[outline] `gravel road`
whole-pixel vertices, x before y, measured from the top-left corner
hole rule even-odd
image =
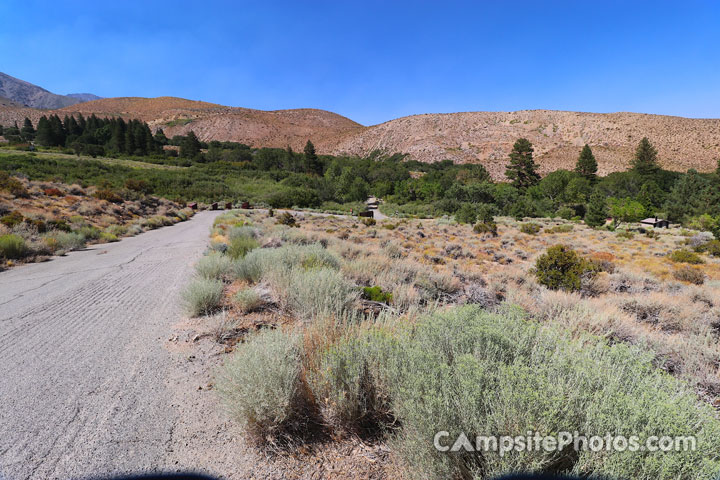
[[[222,459],[208,458],[208,451],[222,456],[219,447],[235,440],[216,408],[193,379],[197,369],[183,352],[169,349],[167,339],[173,335],[173,326],[183,318],[179,294],[189,279],[193,263],[203,254],[215,212],[203,212],[188,221],[109,244],[99,245],[44,263],[26,265],[0,273],[0,468],[0,479],[30,479],[81,478],[118,473],[202,469],[212,474],[212,464],[221,469]],[[234,451],[233,470],[242,462]]]

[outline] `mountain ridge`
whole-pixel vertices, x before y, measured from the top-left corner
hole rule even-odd
[[[702,172],[715,170],[720,152],[720,119],[698,119],[675,116],[628,112],[600,113],[548,110],[540,109],[500,112],[423,113],[402,117],[371,126],[364,126],[344,116],[324,110],[309,108],[265,111],[173,97],[117,97],[92,100],[48,111],[0,104],[0,125],[19,123],[27,116],[35,125],[41,114],[56,113],[61,116],[76,114],[136,118],[147,122],[154,131],[162,127],[167,136],[184,135],[193,130],[201,140],[236,141],[252,146],[302,149],[307,140],[312,140],[320,154],[365,155],[378,151],[388,154],[403,153],[410,159],[426,162],[449,160],[458,163],[482,163],[495,180],[503,179],[508,156],[514,142],[521,137],[529,138],[535,148],[535,156],[541,174],[561,168],[572,169],[582,146],[587,143],[592,147],[598,162],[600,175],[627,169],[640,138],[647,136],[658,150],[660,164],[666,169],[684,171],[692,167]]]
[[[82,94],[60,95],[51,92],[43,88],[26,81],[16,78],[4,73],[0,72],[0,96],[19,104],[30,108],[47,109],[56,109],[82,102],[87,101],[86,99],[92,97],[101,98],[91,94]]]

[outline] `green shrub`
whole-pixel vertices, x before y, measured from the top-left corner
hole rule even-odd
[[[223,289],[223,285],[222,281],[215,279],[210,279],[202,277],[194,278],[183,292],[184,305],[187,311],[191,316],[207,315],[217,310],[222,301]]]
[[[550,289],[557,290],[575,291],[580,289],[583,275],[591,275],[596,272],[592,264],[581,257],[570,247],[563,245],[556,245],[547,249],[546,253],[540,256],[537,260],[533,272],[538,282]]]
[[[366,226],[372,226],[376,225],[377,221],[373,218],[362,218],[362,223]]]
[[[18,235],[14,234],[0,235],[0,258],[6,258],[4,259],[14,260],[23,258],[29,251],[24,239]]]
[[[76,232],[54,231],[47,234],[44,238],[46,244],[53,252],[61,254],[70,251],[83,249],[86,244],[86,240],[84,236]]]
[[[544,232],[549,234],[566,233],[573,231],[574,227],[570,224],[561,224],[563,225],[558,225],[548,228],[545,229]]]
[[[540,232],[541,228],[539,224],[530,222],[532,223],[524,223],[520,225],[520,231],[523,233],[530,235],[535,235]]]
[[[469,203],[463,203],[455,214],[455,220],[459,223],[470,224],[474,224],[477,219],[477,212],[476,208],[473,204]]]
[[[21,182],[4,171],[0,171],[0,191],[7,191],[11,194],[16,197],[23,197],[27,196],[27,190]]]
[[[673,277],[677,280],[699,285],[703,284],[705,280],[705,274],[700,270],[687,265],[680,267],[673,271]]]
[[[121,237],[127,234],[128,230],[128,227],[124,225],[119,225],[115,224],[117,225],[112,225],[108,226],[105,230],[105,232],[111,235],[113,235],[117,237]]]
[[[301,366],[301,345],[297,336],[277,330],[264,330],[249,339],[246,343],[240,346],[226,364],[219,376],[216,387],[224,404],[231,416],[241,422],[259,443],[271,442],[289,432],[297,431],[304,426],[306,410],[301,399],[302,392],[300,380]]]
[[[380,286],[374,286],[372,287],[363,287],[362,292],[362,298],[376,302],[390,304],[392,300],[392,292],[383,292]]]
[[[231,281],[235,276],[236,266],[232,259],[220,253],[212,253],[199,259],[195,266],[195,270],[198,276],[206,279],[213,280]]]
[[[76,229],[76,233],[80,234],[87,240],[96,240],[100,238],[101,230],[94,226],[86,225],[77,230]]]
[[[716,257],[720,257],[720,240],[713,240],[705,245],[704,247],[707,254]]]
[[[616,236],[619,238],[628,239],[633,239],[635,235],[633,232],[626,230],[620,230],[616,232]]]
[[[294,216],[288,212],[284,212],[279,216],[277,218],[277,223],[283,225],[294,227],[297,225],[296,220]]]
[[[251,237],[243,236],[237,236],[230,239],[227,248],[227,253],[231,258],[236,260],[245,257],[247,253],[259,246],[258,241]]]
[[[681,249],[671,252],[669,255],[670,260],[674,262],[681,263],[698,264],[702,264],[706,262],[696,253],[686,249]]]
[[[100,237],[99,237],[101,241],[109,243],[114,242],[118,242],[119,240],[117,236],[116,235],[106,231],[100,233]]]
[[[569,220],[573,218],[576,214],[575,210],[569,207],[563,206],[558,209],[556,213],[556,216],[566,220]]]
[[[486,234],[490,235],[494,237],[498,235],[497,229],[497,225],[493,220],[488,222],[479,222],[474,225],[473,229],[474,233],[479,234]]]
[[[1,217],[0,218],[0,223],[4,225],[9,228],[13,228],[23,222],[24,216],[18,211],[14,211],[10,213]]]

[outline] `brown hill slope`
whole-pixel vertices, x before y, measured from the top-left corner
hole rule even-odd
[[[637,144],[643,136],[648,136],[658,150],[661,164],[666,168],[683,171],[689,168],[708,171],[717,167],[716,158],[720,157],[720,119],[699,119],[630,113],[602,114],[538,110],[511,112],[476,112],[445,114],[428,114],[400,118],[370,128],[354,136],[344,139],[331,149],[332,153],[363,154],[374,150],[408,153],[410,158],[431,162],[448,159],[458,162],[484,164],[496,179],[502,178],[510,149],[517,138],[526,137],[533,143],[541,172],[546,172],[560,168],[573,168],[580,149],[586,143],[590,144],[598,160],[600,173],[604,174],[627,168]]]
[[[648,136],[659,151],[660,162],[666,168],[683,171],[692,168],[708,172],[716,167],[716,158],[720,157],[720,119],[699,119],[630,113],[603,114],[541,110],[510,112],[475,112],[418,115],[400,118],[371,127],[365,127],[349,119],[331,112],[313,109],[266,111],[230,107],[172,97],[147,98],[126,97],[96,100],[53,111],[61,116],[76,113],[143,119],[155,128],[163,128],[168,137],[193,130],[203,140],[237,141],[257,147],[264,146],[301,149],[309,138],[321,153],[365,155],[375,150],[407,153],[411,159],[428,162],[450,159],[456,162],[484,164],[496,179],[502,179],[509,152],[516,138],[525,137],[533,142],[541,172],[573,167],[580,148],[587,142],[593,147],[602,174],[627,168],[636,145],[643,136]],[[35,124],[40,115],[52,112],[0,105],[0,124],[7,125],[29,116]]]
[[[312,139],[321,151],[328,150],[348,135],[362,131],[365,127],[335,113],[314,109],[303,109],[268,111],[223,106],[215,104],[172,97],[148,98],[127,97],[102,99],[59,109],[58,114],[80,113],[143,119],[155,128],[162,128],[168,137],[183,135],[192,130],[203,140],[235,141],[258,147],[264,146],[284,148],[289,145],[295,149],[301,149],[308,139]]]

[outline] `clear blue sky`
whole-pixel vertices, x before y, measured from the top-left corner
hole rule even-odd
[[[58,93],[90,92],[103,96],[176,96],[236,106],[264,109],[312,107],[334,111],[366,125],[416,113],[488,110],[551,109],[604,112],[629,111],[699,117],[720,117],[720,2],[683,0],[642,2],[624,1],[420,1],[329,0],[265,1],[72,1],[1,0],[0,5],[0,70]]]

